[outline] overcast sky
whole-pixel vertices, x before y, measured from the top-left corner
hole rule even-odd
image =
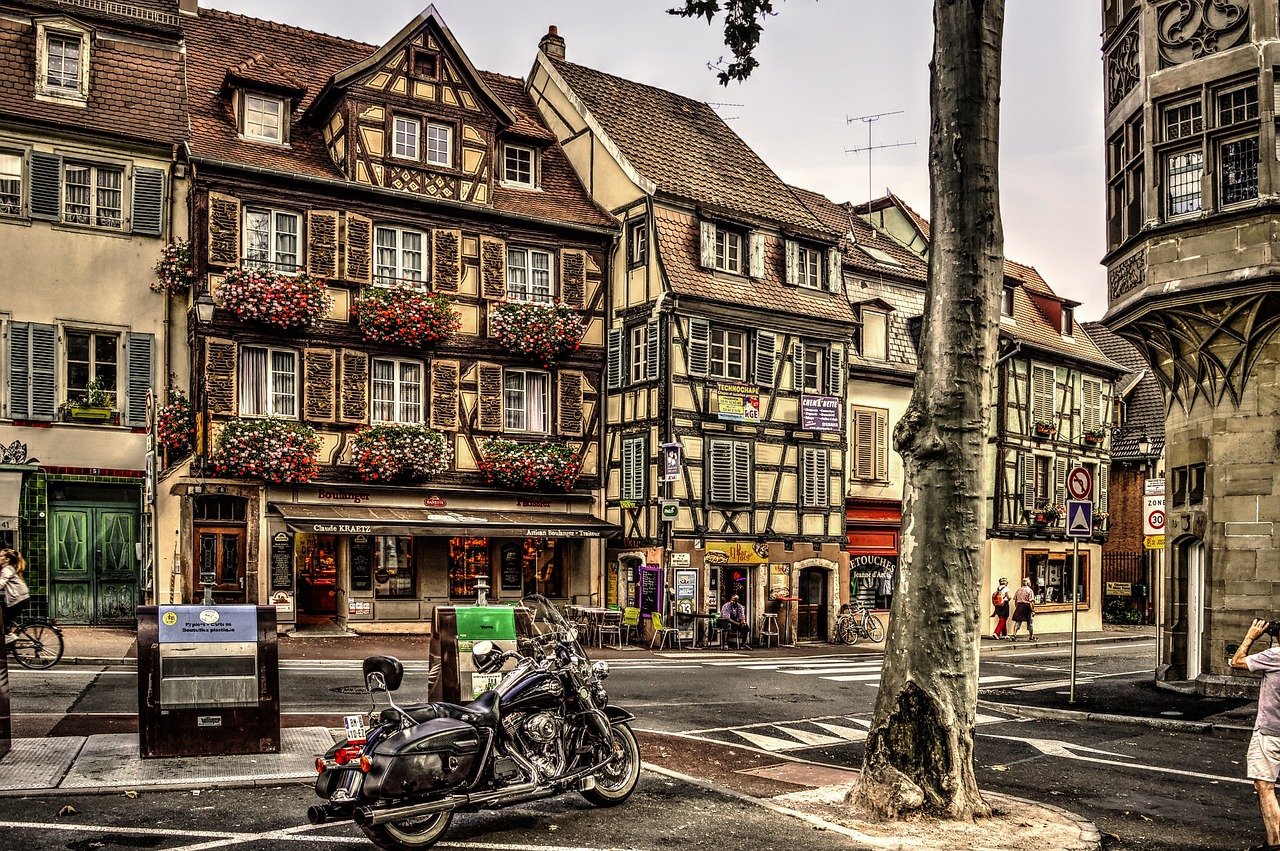
[[[784,180],[842,201],[860,202],[891,189],[923,214],[928,214],[928,66],[932,42],[932,0],[783,0],[780,14],[768,22],[758,57],[761,65],[747,82],[722,88],[706,65],[725,55],[720,27],[663,14],[674,0],[438,0],[435,7],[477,68],[520,77],[527,76],[540,38],[553,23],[566,40],[568,60],[714,104],[730,125]],[[1100,3],[1095,0],[1049,3],[1039,0],[1009,0],[1006,13],[1001,150],[1002,209],[1008,257],[1036,267],[1058,294],[1081,302],[1080,318],[1097,320],[1105,310],[1104,211]],[[412,0],[202,0],[199,4],[381,45],[427,6]],[[864,153],[846,151],[867,146],[869,127],[873,146],[905,144]],[[860,117],[895,112],[868,123]]]

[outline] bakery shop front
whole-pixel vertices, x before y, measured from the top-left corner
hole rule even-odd
[[[269,602],[277,607],[278,621],[285,630],[305,630],[332,623],[358,633],[427,632],[435,606],[474,602],[477,577],[488,578],[491,602],[512,602],[536,592],[560,603],[601,589],[593,587],[603,555],[603,541],[615,528],[587,512],[591,504],[565,498],[535,496],[498,507],[494,500],[432,495],[417,498],[353,490],[269,495],[264,520],[268,555]]]

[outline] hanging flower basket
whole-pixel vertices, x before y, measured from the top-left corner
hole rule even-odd
[[[573,309],[558,301],[547,304],[536,304],[519,301],[502,300],[492,308],[489,318],[491,334],[511,353],[537,361],[545,367],[563,356],[578,350],[584,330],[581,318]]]
[[[193,284],[195,273],[191,245],[188,240],[177,240],[170,243],[163,249],[161,257],[154,266],[157,280],[149,285],[152,291],[177,295],[186,293]]]
[[[444,294],[433,294],[402,286],[367,286],[351,305],[365,339],[374,342],[419,347],[440,342],[460,327],[460,315],[451,309],[452,301]]]
[[[1046,526],[1056,523],[1065,510],[1063,506],[1057,505],[1055,506],[1047,506],[1037,509],[1031,513],[1031,521],[1034,525],[1041,526]]]
[[[483,448],[479,468],[490,483],[515,489],[554,492],[568,492],[572,490],[580,473],[582,461],[580,453],[565,443],[546,442],[538,443],[525,443],[496,439],[488,442]]]
[[[332,309],[332,300],[327,292],[324,280],[312,277],[304,273],[288,274],[266,269],[237,269],[228,273],[219,290],[224,307],[241,319],[263,323],[284,329],[313,327]]]
[[[195,426],[192,404],[181,391],[173,391],[170,396],[171,401],[159,409],[156,416],[157,437],[161,445],[174,454],[183,454],[190,450],[194,444]]]
[[[313,429],[295,421],[273,418],[246,418],[230,420],[220,434],[211,461],[218,474],[240,478],[259,479],[273,483],[303,483],[311,481],[317,473],[320,440]]]
[[[1052,422],[1048,421],[1041,420],[1034,422],[1034,432],[1037,437],[1054,437],[1057,433],[1057,429]]]
[[[406,481],[426,479],[448,470],[453,456],[452,446],[446,435],[422,425],[396,424],[381,424],[357,429],[353,445],[353,457],[361,477],[368,482]]]

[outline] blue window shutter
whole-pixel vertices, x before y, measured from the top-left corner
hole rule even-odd
[[[60,155],[32,150],[30,158],[30,215],[32,219],[51,221],[59,221],[61,217],[61,199],[62,159]]]
[[[8,330],[9,347],[8,358],[10,370],[9,383],[10,387],[9,416],[15,419],[30,420],[30,334],[28,322],[10,322]]]
[[[661,377],[662,354],[661,349],[661,331],[660,320],[655,317],[647,321],[646,336],[647,378],[654,381]]]
[[[128,370],[126,403],[122,406],[125,426],[139,428],[147,426],[146,409],[146,393],[153,388],[154,357],[155,339],[154,334],[129,333],[127,337],[127,362]]]
[[[157,169],[134,167],[133,175],[132,232],[142,235],[161,236],[163,227],[163,205],[165,194],[165,176],[163,171]]]
[[[49,324],[29,323],[29,384],[28,397],[30,402],[28,420],[50,422],[57,418],[57,373],[58,351],[56,326]]]

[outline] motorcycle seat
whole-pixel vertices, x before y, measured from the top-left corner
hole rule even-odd
[[[406,705],[400,708],[416,722],[420,723],[440,718],[449,718],[483,728],[497,728],[499,721],[499,702],[497,693],[491,690],[484,693],[474,701],[465,705],[442,702]],[[382,720],[394,720],[396,714],[394,709],[385,709],[381,714]]]

